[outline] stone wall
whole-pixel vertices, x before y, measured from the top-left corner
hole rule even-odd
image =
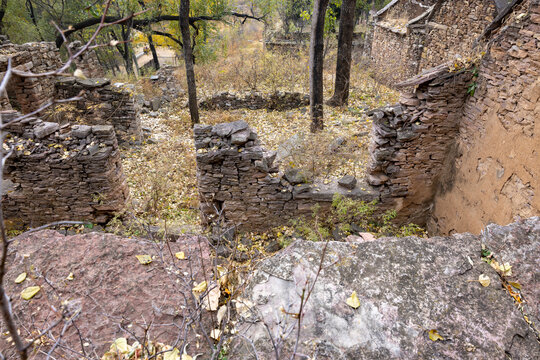
[[[136,110],[132,89],[122,84],[111,85],[108,79],[80,79],[71,77],[58,80],[56,84],[56,91],[58,99],[65,99],[77,96],[82,92],[82,100],[55,109],[54,114],[50,119],[60,123],[77,123],[89,125],[113,125],[119,143],[140,141],[142,136],[141,124]]]
[[[279,91],[268,95],[259,93],[233,94],[235,93],[224,92],[202,100],[199,105],[201,109],[212,110],[221,109],[228,110],[245,108],[253,110],[260,109],[264,109],[282,111],[303,107],[309,105],[309,96],[296,92],[292,93]]]
[[[493,35],[489,50],[479,68],[478,88],[465,107],[458,142],[458,154],[451,176],[441,189],[436,199],[430,228],[435,232],[444,233],[467,231],[478,233],[489,222],[504,224],[511,222],[516,215],[523,218],[540,214],[540,132],[539,128],[540,104],[540,0],[530,0],[525,2],[511,14],[504,27]]]
[[[368,168],[368,183],[377,188],[380,193],[381,202],[384,207],[398,209],[399,220],[424,225],[429,217],[431,207],[440,179],[448,165],[449,161],[453,160],[452,151],[458,132],[463,107],[472,75],[469,71],[454,73],[443,72],[435,79],[426,81],[418,86],[414,93],[403,93],[398,105],[372,111],[373,124],[370,149],[370,162]]]
[[[497,13],[495,3],[491,0],[468,0],[466,1],[443,1],[441,6],[433,15],[426,28],[427,34],[419,70],[422,71],[441,64],[455,58],[464,58],[471,57],[482,50],[473,48],[473,42],[481,35],[483,31],[493,20]]]
[[[82,71],[86,77],[93,78],[100,78],[105,75],[104,71],[98,59],[97,54],[94,50],[87,50],[80,56],[75,59],[76,67]],[[81,41],[74,41],[69,44],[70,49],[74,53],[80,50],[82,46]]]
[[[275,163],[276,152],[267,152],[259,146],[256,134],[250,129],[245,121],[238,122],[219,124],[214,126],[196,125],[194,129],[197,167],[197,176],[203,222],[207,224],[221,224],[225,226],[233,225],[241,229],[261,231],[282,224],[287,224],[290,219],[303,215],[311,215],[314,206],[318,204],[324,209],[330,206],[334,194],[338,193],[356,199],[370,201],[378,198],[367,185],[357,185],[353,182],[346,188],[337,184],[307,183],[301,173],[293,170],[280,174]]]
[[[13,148],[13,153],[5,163],[4,176],[10,186],[3,189],[3,209],[5,218],[12,224],[35,226],[62,220],[84,220],[100,223],[106,222],[116,212],[122,210],[128,198],[128,190],[122,168],[119,150],[113,127],[107,125],[85,126],[87,125],[61,126],[57,123],[45,122],[35,118],[24,124],[8,124],[7,130],[8,134],[4,142],[4,149]],[[0,113],[5,123],[18,116],[15,111]]]
[[[13,44],[7,40],[3,40],[0,46],[0,78],[2,78],[7,68],[8,58],[12,58],[12,67],[19,70],[40,73],[58,69],[62,63],[57,49],[54,43],[45,42],[20,44]],[[0,110],[9,110],[13,108],[26,113],[32,112],[39,108],[54,97],[54,85],[55,79],[50,77],[22,78],[14,75],[8,85],[8,98],[0,98]]]

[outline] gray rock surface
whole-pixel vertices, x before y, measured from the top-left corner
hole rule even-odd
[[[357,183],[357,179],[353,176],[349,175],[344,175],[339,181],[338,179],[338,184],[343,187],[350,190],[354,189]]]
[[[298,352],[315,359],[539,359],[540,347],[534,334],[509,295],[503,288],[498,274],[487,264],[481,260],[481,241],[499,243],[501,254],[510,254],[523,260],[521,270],[532,269],[532,273],[537,273],[540,254],[540,218],[534,218],[525,222],[512,224],[506,227],[490,226],[482,236],[459,234],[451,237],[419,238],[385,238],[363,243],[329,242],[321,272],[309,296],[302,321]],[[299,241],[262,263],[248,284],[242,302],[251,307],[251,311],[239,311],[245,321],[239,328],[254,344],[260,359],[275,359],[275,354],[263,322],[267,324],[276,342],[284,344],[279,358],[289,358],[296,335],[297,318],[288,314],[298,313],[302,288],[310,289],[316,278],[325,244],[303,241]],[[253,359],[248,350],[251,346],[246,340],[236,340],[234,359]],[[358,295],[360,306],[355,310],[345,302],[354,290]],[[490,277],[492,283],[485,288],[477,280],[481,273]],[[436,330],[444,340],[432,341],[429,337],[429,330]],[[531,289],[538,289],[538,279],[533,276],[526,282]],[[519,249],[511,249],[516,243]]]

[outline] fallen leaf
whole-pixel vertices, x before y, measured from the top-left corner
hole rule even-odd
[[[197,297],[206,291],[207,287],[207,283],[206,281],[202,281],[202,282],[192,288],[192,290],[193,294]]]
[[[486,287],[490,285],[490,279],[487,275],[481,274],[478,279],[478,280],[482,286]]]
[[[22,272],[24,273],[19,274],[15,280],[15,283],[18,284],[22,283],[26,278],[27,277],[27,273],[26,272]]]
[[[500,266],[500,270],[503,276],[512,276],[512,272],[511,270],[512,266],[507,262]]]
[[[28,287],[24,289],[21,293],[21,297],[25,300],[29,300],[35,296],[40,290],[40,287],[38,286],[31,286],[33,287]]]
[[[220,265],[218,265],[217,264],[216,269],[218,273],[218,281],[221,287],[226,287],[226,286],[228,282],[228,270],[224,267]]]
[[[203,308],[210,311],[215,311],[218,309],[220,296],[221,295],[220,288],[215,283],[210,285],[211,289],[204,298],[202,304]]]
[[[357,309],[359,306],[360,308],[360,302],[355,291],[354,290],[350,297],[346,300],[346,304],[355,309]]]
[[[226,305],[222,305],[219,309],[217,313],[217,318],[218,326],[222,324],[221,323],[225,316],[227,312],[227,307]]]
[[[152,261],[152,260],[151,256],[147,255],[136,255],[136,257],[141,264],[144,265],[150,264]]]
[[[125,338],[117,338],[111,345],[110,350],[111,352],[118,353],[126,353],[130,351],[129,347],[127,343],[127,339]]]
[[[86,77],[81,69],[76,69],[73,74],[75,78],[76,77],[82,79],[86,79]]]
[[[74,275],[71,271],[68,276],[67,275],[66,280],[72,281],[74,279]]]
[[[521,284],[520,284],[517,282],[509,282],[510,285],[519,290],[521,290]]]
[[[185,254],[185,253],[181,251],[182,252],[179,252],[175,253],[175,257],[180,260],[184,260],[186,259]]]
[[[180,353],[178,349],[176,348],[173,349],[173,350],[165,352],[163,358],[163,360],[179,360],[180,358]]]
[[[436,341],[440,340],[443,341],[444,339],[438,332],[436,329],[431,329],[433,330],[429,330],[429,337],[432,341]]]
[[[215,340],[218,341],[220,337],[221,333],[221,330],[217,329],[213,329],[210,334],[210,337]]]

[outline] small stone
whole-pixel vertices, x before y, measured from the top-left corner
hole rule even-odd
[[[251,130],[249,129],[245,129],[240,131],[236,132],[231,135],[231,143],[237,145],[242,145],[246,143],[249,139],[251,134]]]
[[[85,125],[74,125],[72,128],[72,135],[77,138],[81,139],[85,138],[90,134],[92,130],[91,126]]]
[[[347,175],[343,177],[338,181],[339,186],[343,187],[347,189],[351,190],[355,188],[357,183],[357,179],[353,176],[349,175]]]
[[[34,130],[34,135],[39,139],[41,139],[55,132],[59,129],[59,125],[58,123],[48,122],[43,122],[43,123],[37,126]]]

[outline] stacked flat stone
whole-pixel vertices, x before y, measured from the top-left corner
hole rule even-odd
[[[0,46],[0,78],[2,78],[7,69],[8,59],[11,58],[12,66],[14,69],[36,73],[42,73],[58,69],[62,64],[58,50],[53,42],[30,43],[22,44],[13,44],[5,39]],[[13,108],[18,108],[24,113],[32,112],[40,108],[41,106],[54,98],[54,85],[55,79],[52,77],[37,77],[33,78],[13,76],[8,85],[8,91],[9,99],[4,97],[0,101],[0,110],[10,110]]]
[[[200,102],[200,108],[209,110],[224,109],[230,110],[243,108],[252,110],[263,109],[267,109],[273,111],[285,111],[309,105],[309,96],[294,92],[292,93],[279,91],[268,95],[257,93],[238,94],[225,92],[215,95]]]
[[[197,176],[203,222],[208,225],[217,226],[226,226],[233,225],[240,229],[261,231],[272,227],[288,224],[290,219],[312,214],[313,207],[318,204],[324,209],[329,208],[334,194],[338,193],[359,200],[372,201],[378,197],[368,187],[348,189],[338,186],[337,182],[329,184],[306,183],[307,179],[299,174],[297,170],[280,174],[278,168],[274,163],[276,153],[266,151],[261,147],[256,135],[244,120],[212,126],[206,125],[196,125],[194,131],[197,166]]]
[[[45,122],[37,118],[25,119],[25,124],[17,123],[8,124],[6,130],[8,134],[3,145],[4,151],[13,150],[4,167],[5,177],[12,183],[11,190],[3,189],[3,209],[5,218],[13,223],[35,226],[62,220],[81,220],[102,223],[106,222],[117,212],[123,209],[129,194],[122,167],[118,145],[113,127],[109,125],[67,125],[62,126],[57,123]],[[0,112],[4,123],[8,123],[20,115],[16,112]]]
[[[96,52],[94,50],[88,49],[81,55],[74,60],[75,63],[78,69],[82,70],[86,77],[95,78],[102,78],[105,74],[102,67],[99,62]],[[68,45],[73,53],[78,52],[82,47],[82,43],[79,41],[73,41]]]
[[[124,85],[111,85],[109,79],[81,79],[73,77],[59,79],[56,83],[56,89],[57,97],[61,99],[65,99],[77,96],[82,92],[82,99],[76,102],[76,111],[70,109],[66,116],[69,116],[70,120],[89,125],[113,125],[119,144],[140,142],[142,136],[142,132],[140,120],[135,105],[132,89]],[[62,123],[67,120],[61,115],[54,120]]]
[[[419,224],[425,224],[429,215],[430,207],[443,171],[447,170],[453,160],[452,148],[457,138],[463,108],[472,76],[470,72],[465,71],[457,73],[445,73],[434,79],[419,85],[415,93],[405,93],[401,95],[400,103],[394,106],[381,108],[370,112],[373,119],[370,148],[370,160],[368,168],[368,183],[379,188],[382,203],[389,208],[397,208],[402,219]]]

